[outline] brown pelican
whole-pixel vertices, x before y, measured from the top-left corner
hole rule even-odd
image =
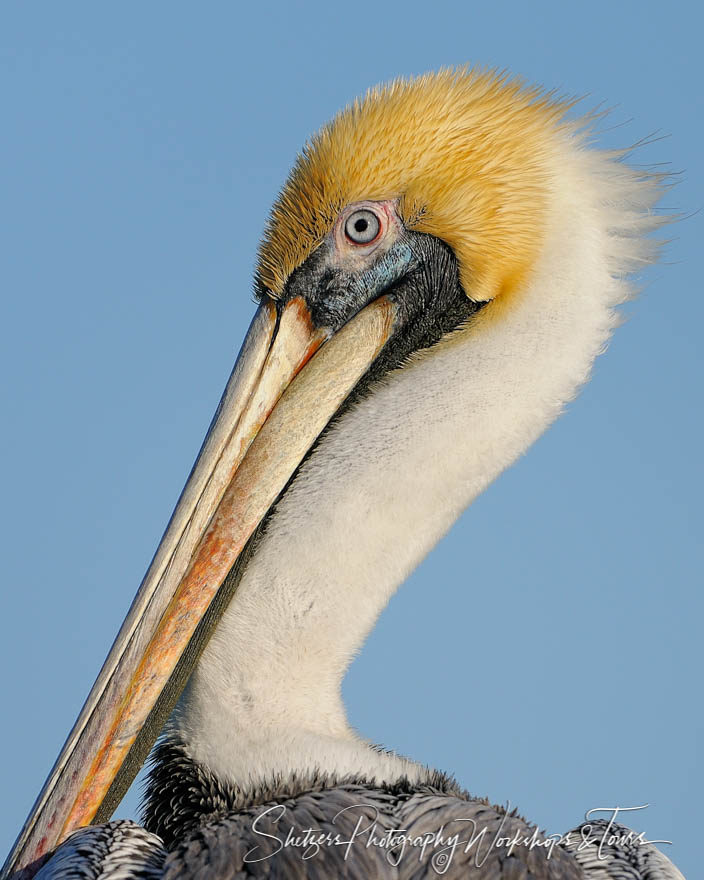
[[[682,877],[659,850],[617,825],[591,823],[556,841],[518,817],[464,792],[451,777],[364,741],[346,721],[339,689],[345,670],[393,592],[473,499],[544,431],[583,384],[616,323],[615,307],[631,294],[626,275],[655,258],[655,245],[645,236],[661,222],[652,210],[661,192],[660,177],[630,169],[616,156],[587,148],[582,123],[567,120],[568,103],[503,76],[459,69],[378,88],[339,114],[305,147],[271,213],[255,275],[259,307],[193,471],[115,644],[4,869],[3,876],[74,877],[311,877],[664,878]],[[154,753],[144,809],[144,826],[107,820],[168,719]]]

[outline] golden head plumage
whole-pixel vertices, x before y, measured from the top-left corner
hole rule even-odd
[[[463,288],[473,300],[488,300],[519,285],[534,262],[541,243],[549,177],[549,158],[555,133],[569,104],[503,75],[462,69],[443,71],[373,89],[338,114],[305,146],[274,206],[260,250],[258,283],[275,297],[281,293],[289,276],[325,238],[343,206],[357,201],[398,199],[398,213],[409,229],[436,235],[452,247],[458,259]]]

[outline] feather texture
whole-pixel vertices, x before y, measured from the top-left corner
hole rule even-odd
[[[260,251],[258,278],[263,288],[278,296],[292,271],[304,261],[329,232],[340,210],[347,204],[362,200],[398,199],[400,215],[409,228],[437,236],[450,245],[458,257],[463,288],[471,298],[482,301],[517,287],[527,276],[544,241],[547,204],[555,147],[569,103],[503,75],[462,68],[395,82],[371,91],[342,111],[305,146],[273,208]]]

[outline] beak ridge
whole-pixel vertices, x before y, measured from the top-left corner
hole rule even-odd
[[[86,703],[0,875],[3,879],[28,866],[24,876],[32,876],[45,855],[77,828],[93,822],[148,717],[171,678],[198,625],[251,535],[284,489],[302,459],[390,337],[396,316],[395,305],[383,295],[361,311],[336,333],[314,327],[308,308],[300,296],[289,301],[278,315],[275,305],[267,300],[258,309],[200,453],[145,578]],[[164,721],[179,695],[175,691],[163,707]],[[151,741],[139,746],[148,750]]]

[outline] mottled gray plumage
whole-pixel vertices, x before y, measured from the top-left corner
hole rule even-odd
[[[684,880],[681,873],[655,845],[639,841],[636,834],[625,826],[600,819],[584,823],[570,833],[561,846],[573,855],[582,868],[585,877],[591,880]]]
[[[167,854],[160,838],[131,821],[117,820],[106,824],[79,829],[68,838],[35,876],[35,880],[134,880],[155,880],[163,875],[163,864]]]
[[[350,785],[367,791],[378,792],[380,787],[362,777],[342,779],[315,772],[302,776],[292,773],[285,777],[272,778],[268,784],[246,789],[218,778],[205,767],[191,758],[183,744],[165,739],[157,745],[150,760],[151,766],[147,782],[142,818],[146,829],[161,838],[168,849],[172,849],[194,831],[208,822],[221,819],[233,813],[244,813],[263,804],[269,805],[298,798],[309,794],[329,796],[331,791]],[[464,799],[469,797],[451,776],[429,768],[421,784],[401,780],[392,786],[386,785],[383,791],[390,797],[402,798],[429,791],[446,796]]]
[[[600,821],[579,827],[560,841],[545,836],[515,813],[463,792],[450,777],[432,770],[423,784],[402,781],[384,788],[362,780],[334,780],[321,776],[272,780],[271,784],[249,792],[227,784],[190,759],[182,745],[163,743],[156,750],[147,788],[144,828],[125,821],[80,830],[65,842],[37,875],[37,880],[217,880],[325,878],[416,880],[440,877],[475,880],[677,880],[682,876],[653,845],[639,844],[627,829]]]
[[[196,831],[170,854],[165,863],[164,880],[197,877],[202,880],[236,880],[255,877],[286,878],[396,878],[406,880],[444,876],[452,878],[468,877],[496,880],[581,880],[583,874],[572,858],[558,849],[549,860],[543,851],[491,846],[496,835],[531,834],[535,831],[520,818],[483,801],[463,799],[430,789],[400,794],[350,783],[332,789],[307,793],[272,804],[263,804],[238,813],[233,813]],[[473,822],[477,831],[487,830],[476,846],[466,852],[462,843],[453,848],[451,837],[456,834],[461,842],[472,837]],[[432,840],[442,827],[445,840],[434,846]],[[316,835],[305,834],[312,827]],[[429,841],[424,850],[421,841]]]

